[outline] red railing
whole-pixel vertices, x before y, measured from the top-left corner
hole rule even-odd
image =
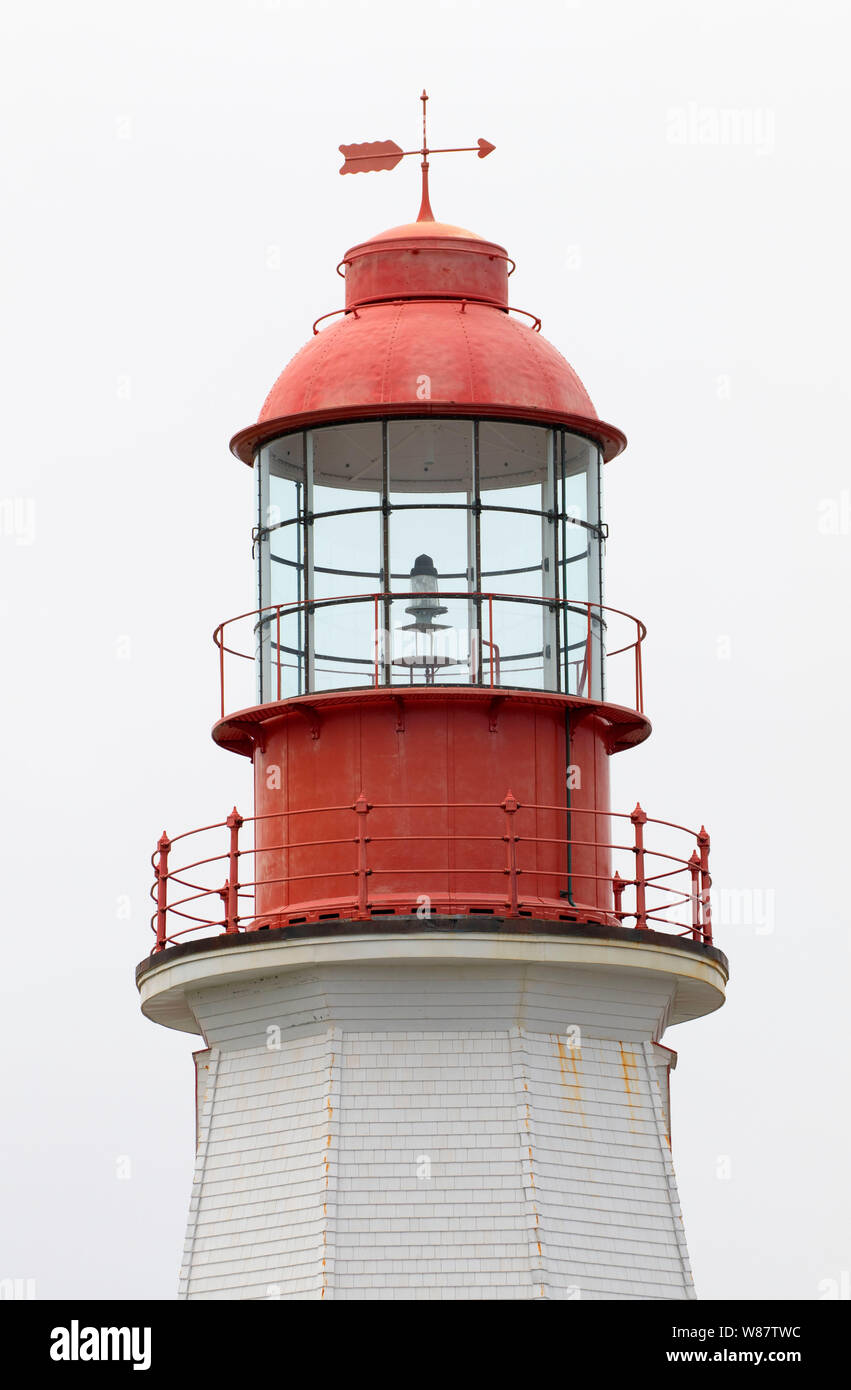
[[[520,803],[509,790],[502,803],[410,804],[395,806],[370,802],[363,792],[350,805],[275,812],[243,819],[234,807],[227,820],[170,838],[164,833],[151,860],[156,876],[150,893],[157,907],[151,923],[157,952],[193,933],[219,930],[229,934],[266,924],[255,910],[255,890],[285,884],[294,889],[301,880],[353,878],[352,894],[324,901],[289,902],[267,912],[277,926],[336,918],[362,920],[389,911],[416,915],[421,895],[416,892],[381,894],[381,877],[420,876],[420,883],[440,875],[460,875],[469,884],[472,875],[490,877],[491,884],[471,895],[468,889],[431,895],[431,909],[437,913],[466,912],[572,921],[583,920],[634,926],[635,930],[660,929],[711,945],[709,834],[648,817],[639,804],[630,814]],[[447,841],[504,844],[504,867],[406,868],[382,862],[382,847],[410,839],[409,835],[377,834],[376,813],[413,812],[501,812],[498,832],[487,834],[421,834],[420,843]],[[595,838],[542,836],[527,832],[530,812],[559,813],[571,817],[602,816],[631,824],[630,843]],[[242,827],[278,819],[297,835],[297,816],[318,817],[351,813],[351,834],[331,838],[248,844],[241,837]],[[243,872],[240,861],[256,862],[257,856],[341,847],[351,847],[349,867],[267,877]],[[197,857],[175,867],[172,856],[176,845],[188,839],[213,834],[227,841],[222,851]],[[565,851],[567,869],[521,866],[518,849],[539,846],[545,854],[555,847]],[[532,878],[562,879],[558,897],[544,898],[523,891],[525,883]],[[614,872],[596,873],[596,850],[617,860]],[[595,885],[593,901],[576,901],[578,883]],[[648,825],[660,842],[651,846],[644,842]],[[682,835],[695,846],[688,858],[682,850]],[[570,867],[573,854],[584,856],[581,867]],[[218,900],[219,912],[209,909]]]
[[[477,628],[469,633],[467,653],[446,665],[456,669],[448,675],[438,662],[431,678],[440,682],[439,669],[447,683],[561,691],[588,698],[601,698],[603,666],[608,676],[613,659],[624,655],[626,662],[620,663],[621,687],[613,701],[643,713],[643,678],[642,645],[647,633],[644,623],[632,614],[596,602],[497,593],[441,590],[436,599],[468,602],[476,614]],[[393,603],[422,599],[421,593],[390,591],[272,605],[242,613],[219,624],[213,635],[219,653],[220,713],[226,713],[234,663],[260,663],[264,682],[261,703],[319,690],[396,685],[413,682],[413,668],[391,658],[393,638],[407,629],[386,627]],[[542,653],[539,666],[516,669],[505,634],[507,604],[515,617],[520,604],[553,614],[561,656],[551,669],[560,673],[547,685]],[[362,649],[359,656],[317,656],[306,634],[308,621],[324,610],[367,604],[371,613],[368,628],[349,639]],[[301,624],[296,649],[282,640],[282,627],[289,620]],[[247,696],[230,707],[240,708],[256,701]],[[311,661],[315,669],[312,683],[306,676]],[[534,670],[535,680],[524,679]],[[481,644],[481,662],[476,652]]]

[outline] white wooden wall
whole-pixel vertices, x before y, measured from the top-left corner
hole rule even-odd
[[[247,985],[208,988],[191,997],[209,1048],[198,1054],[199,1142],[180,1292],[188,1298],[686,1298],[694,1296],[668,1140],[667,1071],[671,1053],[656,1044],[668,1012],[670,982],[641,972],[507,965],[396,965],[328,965]]]

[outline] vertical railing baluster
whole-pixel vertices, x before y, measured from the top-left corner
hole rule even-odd
[[[644,843],[644,827],[648,818],[638,802],[630,817],[634,830],[635,876],[636,898],[636,929],[647,929],[646,900],[645,852]]]
[[[690,891],[692,926],[692,940],[700,940],[702,936],[701,921],[700,890],[699,884],[700,872],[700,858],[696,849],[692,854],[688,862],[691,884]]]
[[[282,695],[281,656],[281,638],[280,623],[281,613],[280,604],[276,608],[276,642],[277,664],[277,698],[280,702]]]
[[[228,878],[226,882],[225,911],[227,933],[238,932],[239,918],[239,906],[238,902],[239,882],[238,860],[239,856],[239,831],[244,822],[235,805],[226,822],[230,835],[228,862]]]
[[[712,881],[709,868],[710,837],[703,824],[697,837],[700,861],[700,896],[702,911],[702,931],[703,941],[707,944],[712,944],[712,922],[710,892]]]
[[[624,888],[626,884],[626,880],[622,879],[617,869],[612,877],[612,885],[614,904],[614,914],[621,923],[624,916],[622,909],[622,900]]]
[[[592,638],[591,615],[591,603],[587,602],[587,626],[586,649],[586,668],[585,675],[586,695],[588,699],[592,699]]]
[[[155,870],[157,889],[157,929],[155,950],[158,952],[165,948],[167,936],[167,926],[168,860],[171,843],[164,830],[158,842],[158,857]]]
[[[510,913],[517,916],[519,905],[517,855],[516,848],[518,838],[515,832],[513,819],[519,808],[519,804],[510,789],[502,804],[505,815],[505,833],[503,837],[507,847],[507,862],[505,872],[509,878],[509,897]]]
[[[368,916],[368,899],[367,880],[371,872],[368,866],[368,852],[367,847],[369,838],[366,832],[367,826],[367,818],[371,807],[362,791],[353,806],[358,818],[357,823],[358,864],[357,872],[358,882],[358,913],[364,916]]]

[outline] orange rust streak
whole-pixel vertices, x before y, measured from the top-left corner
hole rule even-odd
[[[572,1049],[567,1049],[562,1041],[558,1036],[554,1035],[558,1058],[562,1084],[566,1094],[567,1108],[574,1108],[583,1126],[587,1124],[583,1111],[581,1081],[578,1069],[576,1052]]]
[[[631,1117],[635,1112],[635,1101],[633,1097],[638,1095],[639,1089],[637,1084],[638,1078],[636,1057],[634,1052],[625,1050],[623,1044],[619,1043],[625,1090]],[[630,1127],[630,1132],[639,1132],[631,1122]]]

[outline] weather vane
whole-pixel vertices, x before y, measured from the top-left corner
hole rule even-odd
[[[423,130],[423,141],[421,149],[405,151],[393,141],[382,141],[338,146],[345,158],[339,172],[345,174],[385,170],[391,170],[405,157],[411,155],[422,155],[422,199],[417,221],[435,221],[429,200],[428,177],[430,154],[460,152],[476,152],[479,158],[486,158],[496,147],[485,139],[479,139],[476,146],[439,149],[429,149],[427,142],[426,115],[427,92],[423,90],[420,98],[423,108],[422,122]]]

